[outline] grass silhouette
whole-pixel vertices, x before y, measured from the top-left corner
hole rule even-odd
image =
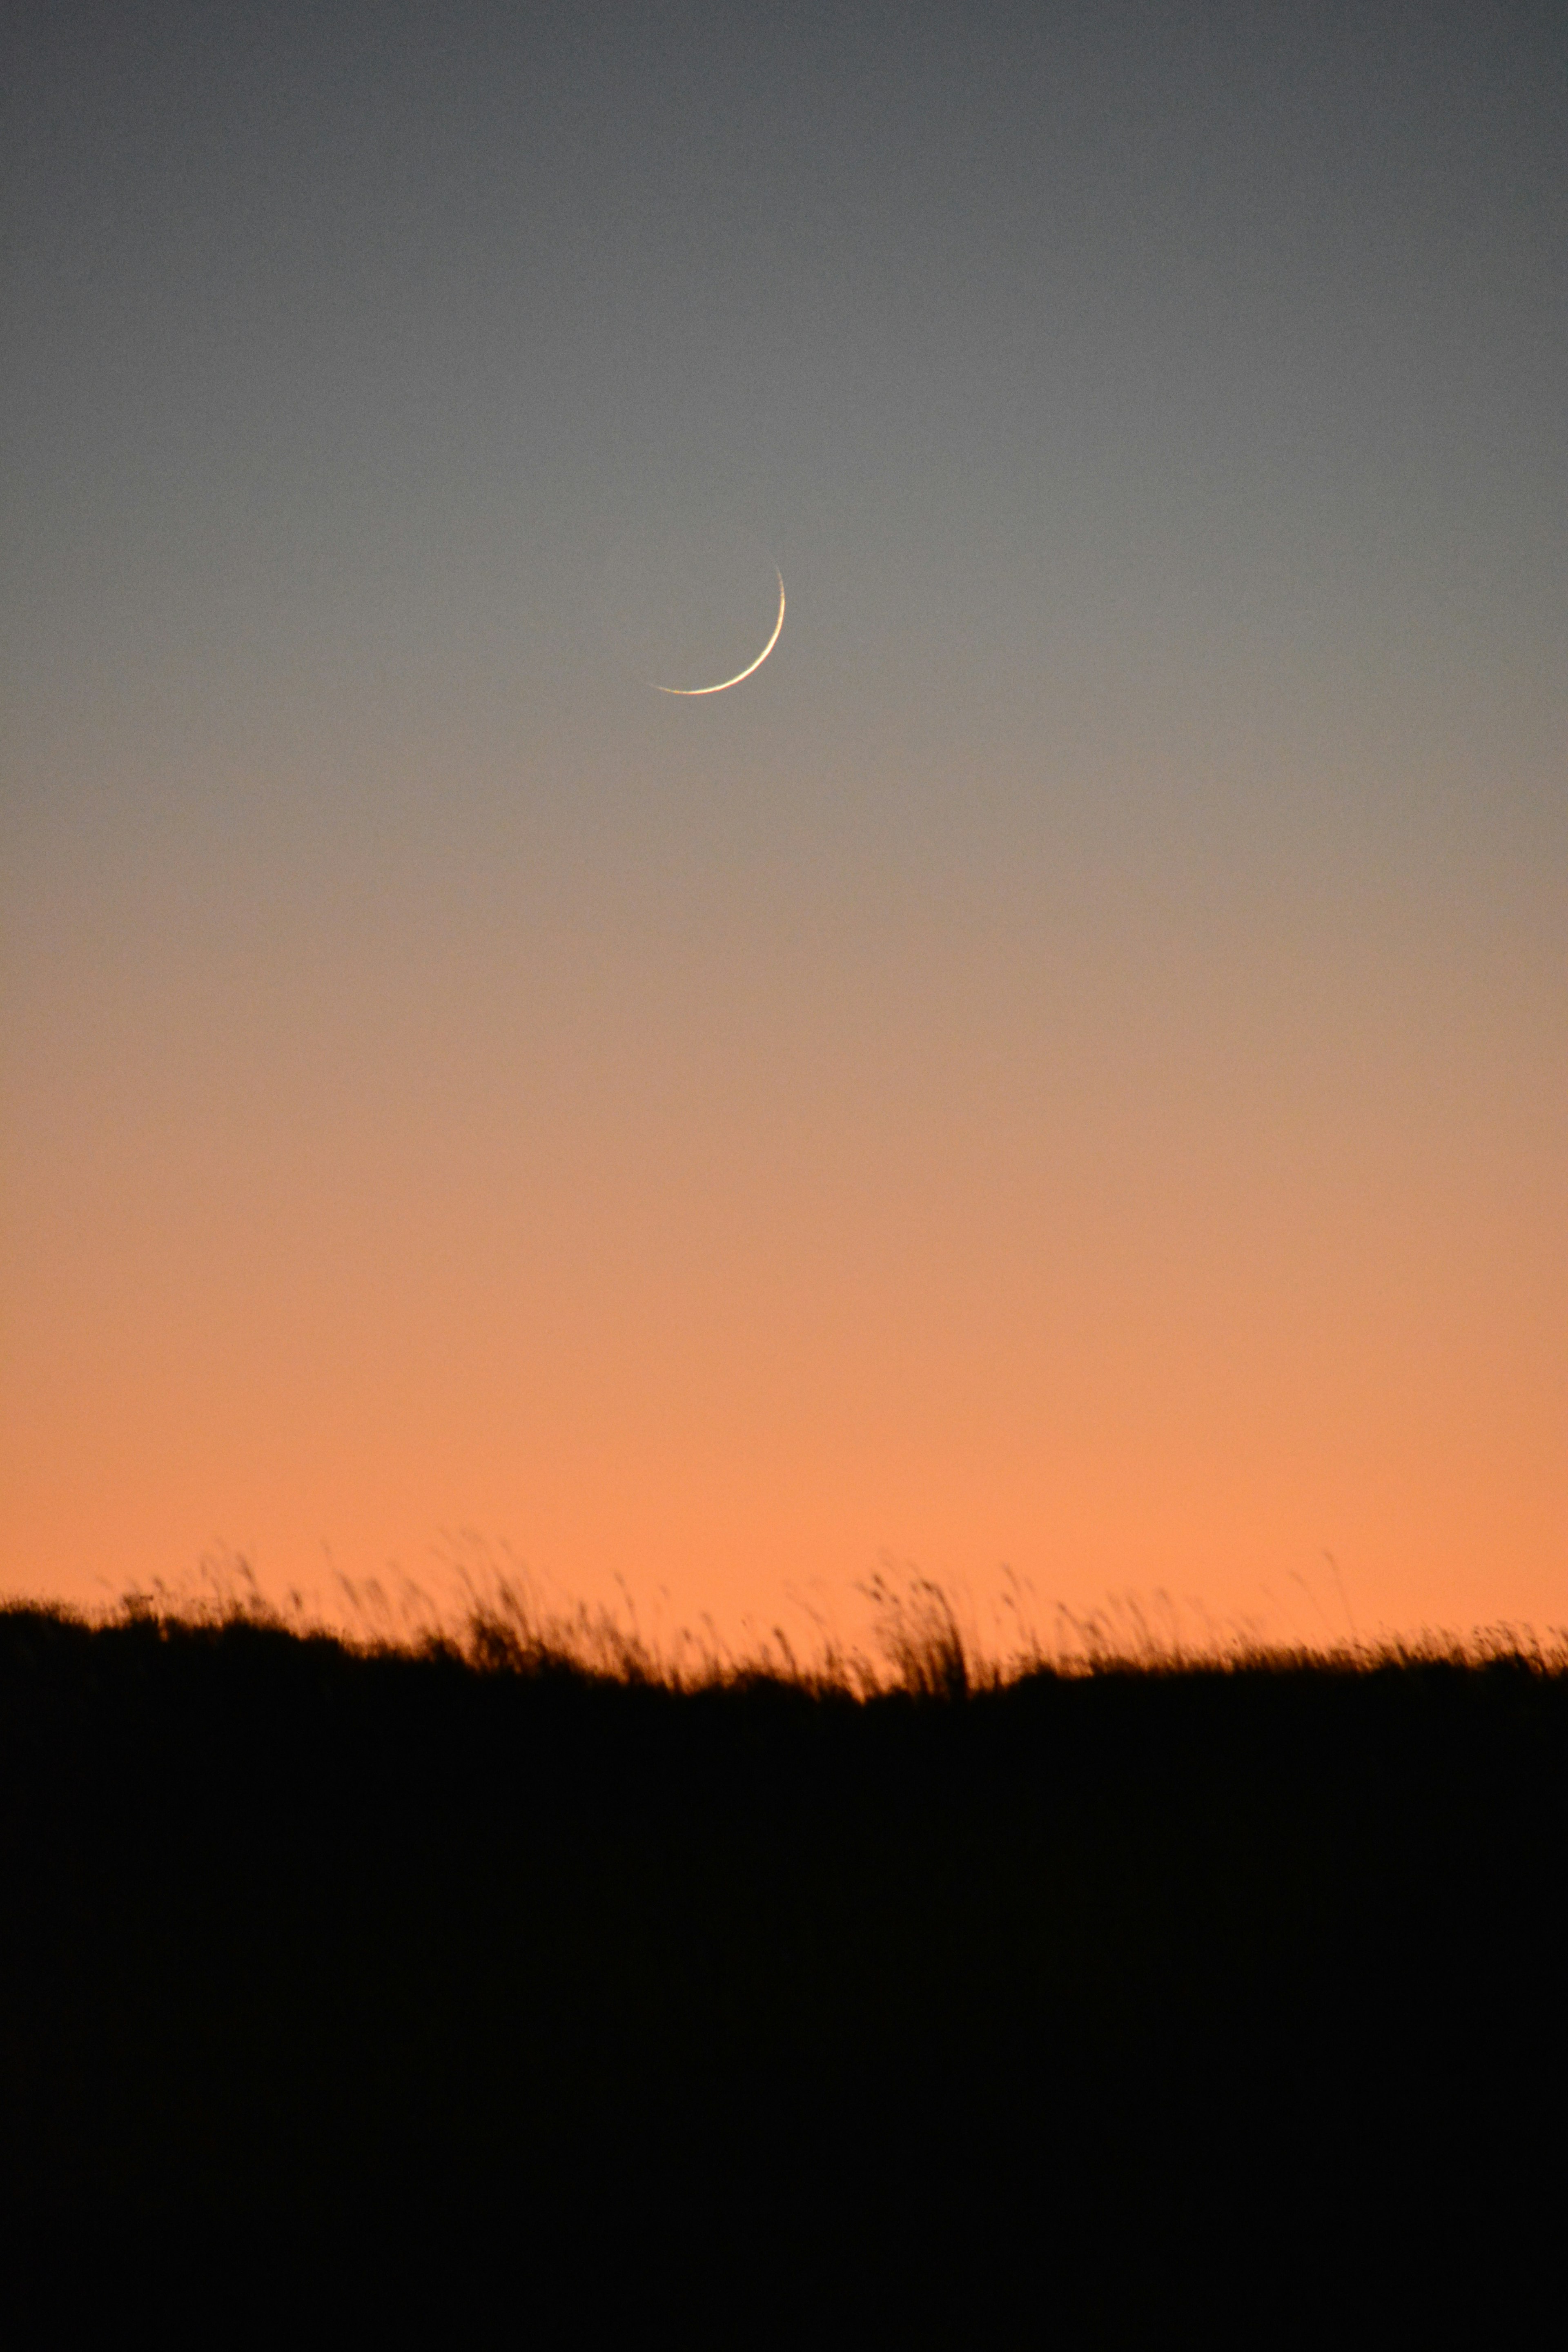
[[[668,1658],[605,1618],[543,1619],[516,1585],[498,1584],[456,1628],[353,1641],[282,1619],[243,1586],[199,1609],[142,1595],[100,1622],[22,1605],[0,1612],[0,2066],[4,2208],[34,2251],[96,2216],[176,2284],[207,2263],[252,2296],[332,2275],[360,2297],[437,2275],[447,2315],[468,2291],[526,2293],[517,2326],[680,2312],[747,2336],[875,2317],[951,2339],[1024,2308],[1074,2340],[1142,2339],[1185,2299],[1286,2335],[1373,2280],[1405,2326],[1432,2281],[1458,2305],[1464,2248],[1529,2245],[1554,2222],[1563,2069],[1563,1933],[1568,1850],[1568,1670],[1562,1652],[1513,1636],[1309,1652],[1115,1647],[1091,1625],[1069,1659],[985,1663],[934,1583],[876,1584],[879,1653],[795,1665],[782,1636],[751,1661],[689,1647]],[[1495,2320],[1500,2263],[1477,2264]],[[12,2280],[53,2276],[35,2253]]]

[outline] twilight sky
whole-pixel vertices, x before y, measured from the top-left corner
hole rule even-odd
[[[1290,1636],[1343,1625],[1331,1552],[1361,1627],[1568,1619],[1568,26],[1558,5],[703,5],[21,4],[5,32],[0,1035],[4,1181],[0,1586],[89,1600],[239,1550],[273,1591],[401,1574],[426,1587],[503,1545],[563,1597],[632,1592],[648,1621],[809,1628],[890,1555],[953,1583],[985,1624],[1006,1563],[1049,1612],[1129,1591]],[[647,687],[725,677],[766,638],[779,566],[790,615],[773,659],[730,696],[677,702]]]

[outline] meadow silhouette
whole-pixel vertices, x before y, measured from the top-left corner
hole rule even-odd
[[[1461,2295],[1460,2251],[1489,2279],[1554,2211],[1562,2066],[1561,1941],[1568,1800],[1568,1676],[1562,1654],[1506,1635],[1462,1645],[1089,1656],[997,1669],[973,1655],[937,1587],[881,1588],[882,1657],[670,1666],[606,1622],[549,1625],[504,1588],[458,1630],[398,1646],[290,1626],[253,1599],[175,1613],[142,1597],[98,1623],[36,1606],[0,1612],[5,2203],[31,2245],[86,2226],[126,2231],[144,2294],[216,2273],[250,2309],[328,2277],[362,2300],[438,2276],[446,2306],[500,2291],[513,2319],[704,2316],[743,2336],[870,2315],[954,2338],[1005,2305],[1072,2341],[1145,2334],[1190,2295],[1218,2315],[1265,2269],[1276,2331],[1377,2277],[1393,2313]]]

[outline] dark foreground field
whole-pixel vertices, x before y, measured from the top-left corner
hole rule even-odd
[[[1164,2340],[1184,2305],[1262,2339],[1314,2335],[1330,2308],[1403,2331],[1433,2308],[1484,2328],[1520,2284],[1544,2278],[1562,2227],[1568,1676],[1527,1658],[1037,1673],[1001,1688],[854,1696],[757,1680],[686,1693],[573,1669],[492,1638],[489,1654],[368,1654],[259,1622],[83,1624],[16,1610],[0,1615],[0,2079],[8,2299],[61,2310],[101,2262],[132,2308],[201,2289],[218,2336],[276,2305],[321,2316],[323,2296],[485,2295],[506,2340],[559,2340],[561,2315],[796,2338],[891,2317],[903,2334],[960,2341],[1006,2308],[1030,2341]]]

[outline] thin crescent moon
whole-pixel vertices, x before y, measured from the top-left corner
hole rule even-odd
[[[779,609],[773,630],[763,650],[748,667],[730,679],[700,688],[687,689],[671,688],[650,681],[658,692],[686,698],[700,697],[725,691],[752,675],[768,657],[779,639],[784,625],[785,610],[785,597],[782,573],[775,571],[780,591]]]

